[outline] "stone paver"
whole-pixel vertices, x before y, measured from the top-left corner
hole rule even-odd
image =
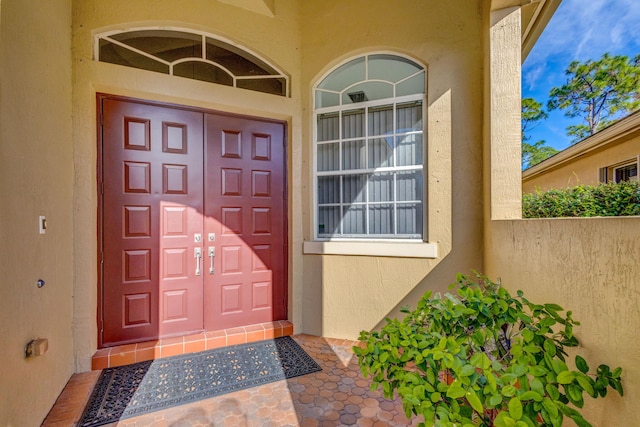
[[[353,425],[358,426],[416,426],[421,419],[406,419],[400,399],[389,401],[383,398],[380,390],[370,391],[370,380],[363,378],[351,349],[354,342],[303,335],[295,335],[294,339],[320,364],[323,371],[240,391],[121,421],[110,426],[151,427],[169,426],[174,427],[209,426],[250,427],[257,426],[315,426],[330,427]],[[73,426],[81,414],[83,403],[75,414],[70,415],[68,426]],[[61,398],[70,399],[74,391],[65,389]],[[84,388],[75,394],[89,395]],[[42,426],[52,426],[48,418]],[[56,415],[55,405],[49,416]],[[81,378],[85,373],[74,376]],[[70,384],[80,382],[71,380]],[[94,374],[93,381],[98,380]]]

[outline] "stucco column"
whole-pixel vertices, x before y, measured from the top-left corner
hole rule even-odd
[[[487,94],[488,104],[487,113],[488,133],[485,133],[486,142],[485,151],[485,217],[492,220],[521,218],[521,45],[521,14],[520,7],[512,7],[490,12],[489,47]]]

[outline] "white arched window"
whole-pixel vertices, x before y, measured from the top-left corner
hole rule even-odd
[[[97,35],[95,45],[95,58],[100,61],[177,76],[283,96],[288,96],[288,77],[274,66],[246,49],[210,34],[187,29],[143,28],[105,32]]]
[[[315,239],[350,238],[405,239],[422,240],[425,219],[424,136],[424,113],[426,74],[424,67],[405,57],[385,53],[362,56],[344,63],[324,77],[314,88],[315,121],[314,162]]]

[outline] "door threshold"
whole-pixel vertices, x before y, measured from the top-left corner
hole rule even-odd
[[[283,320],[239,327],[216,331],[209,331],[195,334],[143,342],[135,344],[127,344],[98,350],[92,357],[92,370],[97,370],[178,355],[197,352],[239,344],[254,342],[267,339],[293,335],[293,323]]]

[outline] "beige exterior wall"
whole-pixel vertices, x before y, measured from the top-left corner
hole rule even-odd
[[[414,303],[428,289],[445,289],[458,272],[482,266],[482,165],[483,40],[489,3],[464,0],[419,2],[411,1],[394,2],[393,7],[383,1],[302,1],[302,55],[303,155],[303,228],[305,241],[313,240],[312,205],[312,87],[329,71],[343,61],[359,54],[375,51],[392,51],[407,55],[427,67],[427,100],[426,145],[428,209],[427,239],[438,247],[438,257],[429,259],[304,254],[303,331],[331,337],[357,338],[360,331],[373,329],[387,316],[397,316],[399,307]]]
[[[539,171],[533,170],[524,173],[522,183],[523,193],[532,193],[538,190],[543,191],[554,188],[556,189],[570,187],[578,185],[595,185],[599,183],[599,169],[629,161],[637,161],[640,154],[640,120],[635,120],[639,123],[636,129],[620,138],[616,138],[590,151],[576,155],[563,162],[551,165]],[[580,145],[589,141],[587,140],[578,144]],[[538,167],[545,166],[541,163]]]
[[[1,4],[0,39],[0,339],[0,426],[38,426],[73,372],[72,308],[73,286],[73,175],[71,105],[71,1],[4,0]],[[38,337],[48,339],[49,350],[40,357],[25,359],[25,344]],[[45,215],[49,224],[45,235],[39,235],[38,215]],[[47,284],[40,289],[35,285],[41,277]]]
[[[581,344],[578,349],[593,369],[602,363],[623,368],[623,383],[625,394],[622,399],[614,391],[604,399],[593,400],[585,398],[584,416],[595,426],[640,426],[640,415],[636,405],[640,397],[640,368],[638,361],[640,342],[637,338],[640,321],[640,288],[638,284],[640,265],[637,258],[640,251],[640,217],[622,218],[600,218],[503,221],[492,221],[487,237],[486,258],[486,273],[493,278],[501,278],[503,285],[512,292],[521,289],[527,298],[538,303],[556,303],[573,312],[573,317],[582,323],[574,331]]]

